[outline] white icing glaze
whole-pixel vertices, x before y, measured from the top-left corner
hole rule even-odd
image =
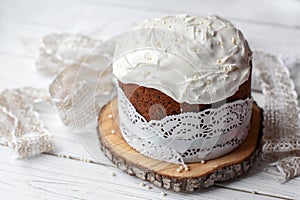
[[[160,90],[180,103],[186,102],[192,104],[209,104],[223,100],[228,97],[232,96],[238,89],[241,84],[248,80],[250,72],[249,59],[250,61],[251,51],[241,32],[237,29],[229,22],[216,16],[202,17],[190,17],[187,15],[179,15],[175,16],[170,16],[160,19],[153,19],[144,21],[132,34],[132,39],[117,41],[116,50],[117,59],[113,62],[113,73],[122,83],[131,83]]]

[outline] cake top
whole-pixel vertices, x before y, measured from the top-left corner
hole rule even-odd
[[[160,19],[146,20],[133,31],[129,33],[125,39],[116,42],[116,59],[113,64],[113,74],[122,82],[136,84],[146,87],[158,89],[171,97],[179,103],[185,102],[191,104],[211,104],[225,99],[233,95],[238,89],[241,84],[248,80],[251,69],[249,62],[251,58],[251,51],[241,32],[237,29],[229,22],[217,16],[213,16],[203,17],[204,16],[192,17],[185,15],[168,16]]]

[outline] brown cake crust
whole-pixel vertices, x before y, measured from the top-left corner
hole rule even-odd
[[[180,103],[176,101],[172,98],[160,91],[156,89],[150,88],[145,87],[134,84],[126,84],[119,81],[119,87],[124,91],[125,95],[130,101],[136,109],[147,121],[154,120],[159,120],[167,116],[179,114],[185,112],[198,112],[212,107],[216,108],[226,103],[251,97],[251,72],[248,80],[243,83],[235,94],[220,102],[215,103],[211,104],[196,104]],[[252,65],[250,61],[251,70],[252,69]]]

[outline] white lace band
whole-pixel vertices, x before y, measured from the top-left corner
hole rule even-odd
[[[239,100],[222,105],[221,107],[208,109],[197,113],[191,112],[187,112],[176,115],[168,116],[160,120],[152,120],[148,122],[143,116],[139,114],[120,88],[118,88],[118,105],[121,131],[124,138],[128,144],[141,153],[147,156],[155,159],[177,164],[191,163],[216,158],[228,153],[236,148],[243,142],[247,135],[252,113],[252,109],[253,101],[251,97],[244,100]]]

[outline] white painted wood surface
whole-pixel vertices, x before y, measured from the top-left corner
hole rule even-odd
[[[244,33],[252,48],[278,53],[300,56],[300,0],[284,0],[263,1],[259,0],[225,1],[214,0],[210,1],[198,0],[176,1],[169,0],[165,1],[155,0],[150,1],[130,0],[125,1],[95,0],[75,0],[71,1],[63,0],[42,1],[36,0],[23,1],[11,0],[0,0],[0,92],[4,89],[24,86],[47,87],[51,79],[42,76],[36,72],[34,64],[39,41],[45,34],[65,32],[78,32],[100,38],[107,38],[128,30],[141,20],[153,17],[159,17],[169,14],[188,12],[194,15],[201,14],[217,14],[226,17],[235,23]],[[94,124],[80,131],[75,131],[63,126],[54,110],[44,105],[38,105],[38,109],[42,111],[42,118],[49,129],[55,136],[55,145],[53,153],[24,161],[13,159],[13,151],[6,147],[0,147],[0,199],[109,199],[113,198],[120,199],[270,199],[300,199],[300,177],[283,184],[279,182],[277,173],[271,170],[265,171],[265,163],[258,162],[248,175],[234,181],[219,184],[210,189],[198,193],[188,194],[175,193],[155,188],[148,190],[139,186],[140,180],[129,176],[118,170],[105,158],[99,148]],[[61,154],[70,155],[71,159],[57,157]],[[90,159],[92,163],[81,162],[80,158]],[[168,193],[166,197],[160,196],[162,191]],[[111,170],[118,174],[114,177],[110,175]],[[260,99],[258,94],[255,98]]]

